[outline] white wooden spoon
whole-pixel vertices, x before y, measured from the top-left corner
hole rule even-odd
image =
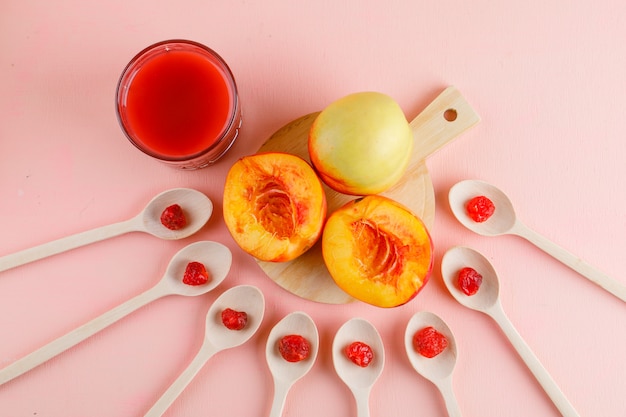
[[[192,235],[205,225],[212,213],[213,205],[210,199],[201,192],[186,188],[175,188],[164,192],[154,197],[139,214],[128,220],[100,227],[68,236],[14,253],[0,257],[0,272],[73,249],[130,232],[145,232],[162,239],[170,240],[181,239]],[[179,204],[183,210],[188,223],[181,230],[170,230],[161,224],[160,217],[164,209],[173,204]]]
[[[467,228],[479,234],[486,236],[495,236],[503,234],[510,234],[519,236],[527,240],[545,252],[588,279],[606,290],[626,303],[626,286],[606,275],[580,258],[524,225],[517,217],[512,204],[508,197],[500,190],[494,186],[485,182],[476,180],[465,180],[454,185],[449,192],[449,203],[454,216]],[[473,221],[467,214],[465,206],[470,199],[481,195],[485,196],[493,202],[496,208],[494,213],[487,221],[480,223]]]
[[[447,411],[450,417],[461,417],[460,409],[453,390],[452,381],[453,370],[455,366],[457,358],[457,348],[454,336],[452,332],[444,321],[438,316],[431,312],[424,311],[415,313],[409,321],[406,328],[405,335],[405,348],[410,362],[415,370],[421,375],[433,383],[439,390],[445,402]],[[448,341],[448,345],[445,350],[438,355],[432,358],[425,357],[415,350],[413,340],[415,333],[424,328],[431,326],[446,337]]]
[[[257,287],[246,285],[241,285],[227,290],[217,298],[208,311],[206,318],[206,325],[204,341],[198,353],[188,366],[146,414],[145,417],[157,417],[163,414],[183,391],[209,359],[218,352],[241,345],[251,338],[258,329],[263,319],[265,308],[265,303],[263,295]],[[248,320],[246,326],[241,330],[230,330],[222,324],[221,313],[226,308],[246,312]]]
[[[501,305],[499,294],[499,280],[494,268],[484,256],[470,248],[458,246],[448,250],[442,258],[441,271],[444,282],[452,296],[462,305],[490,316],[500,327],[520,356],[562,415],[566,417],[580,417],[577,412],[565,396],[547,371],[514,327],[506,315]],[[458,272],[465,267],[471,267],[484,277],[482,283],[477,293],[471,296],[465,295],[459,288],[457,284]]]
[[[196,296],[209,292],[219,285],[225,278],[229,272],[232,260],[232,255],[229,249],[220,243],[207,241],[200,241],[187,246],[176,253],[170,262],[162,279],[153,287],[128,301],[92,320],[13,363],[0,371],[0,384],[6,383],[72,347],[150,302],[169,295]],[[211,279],[204,285],[193,286],[185,284],[182,280],[187,264],[194,261],[201,262],[206,267]]]
[[[371,323],[361,318],[353,318],[342,325],[334,337],[332,348],[333,363],[337,374],[353,393],[356,403],[358,417],[370,417],[369,398],[372,387],[382,372],[384,367],[385,356],[383,343],[379,333]],[[374,355],[371,363],[365,367],[358,366],[347,357],[345,350],[352,342],[363,342],[371,347]]]
[[[272,406],[270,413],[270,417],[281,417],[288,392],[293,384],[309,372],[316,360],[319,347],[319,336],[317,328],[310,316],[303,312],[293,312],[286,316],[273,327],[269,335],[266,347],[266,359],[274,380],[274,392]],[[293,334],[297,334],[302,336],[309,341],[311,348],[310,354],[308,358],[298,362],[288,362],[281,355],[278,349],[278,343],[281,338]]]

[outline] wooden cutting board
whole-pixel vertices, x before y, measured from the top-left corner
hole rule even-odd
[[[429,229],[433,227],[435,210],[435,199],[433,185],[425,163],[427,157],[480,121],[479,117],[455,87],[448,87],[410,123],[415,139],[413,153],[406,172],[399,182],[382,194],[403,204],[419,216]],[[329,274],[323,261],[320,240],[311,249],[296,259],[288,262],[278,263],[258,261],[259,265],[269,278],[288,291],[300,297],[313,301],[331,304],[345,304],[355,300],[339,288]],[[290,153],[301,157],[310,163],[308,152],[308,133],[313,122],[319,113],[312,113],[289,123],[273,134],[260,148],[258,152],[267,152],[276,151]],[[328,204],[328,214],[356,197],[339,193],[324,185]]]

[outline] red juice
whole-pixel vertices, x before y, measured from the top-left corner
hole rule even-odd
[[[214,52],[203,46],[189,41],[169,41],[157,44],[141,52],[129,65],[122,76],[118,90],[118,113],[123,129],[133,144],[146,153],[158,159],[186,168],[199,168],[210,164],[228,150],[237,135],[241,118],[234,80],[227,66]]]

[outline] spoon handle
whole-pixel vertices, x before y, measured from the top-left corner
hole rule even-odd
[[[196,375],[207,361],[218,351],[214,346],[205,340],[199,352],[188,366],[173,383],[145,415],[144,417],[161,417],[165,412],[173,403],[176,399],[183,391]]]
[[[279,380],[275,380],[274,385],[274,392],[272,404],[270,413],[268,417],[281,417],[285,403],[285,402],[290,386],[291,385]]]
[[[446,406],[447,412],[449,417],[462,417],[461,412],[455,395],[453,389],[452,384],[452,380],[451,376],[440,382],[438,386],[444,400]]]
[[[42,347],[11,364],[0,371],[0,385],[5,383],[25,373],[79,343],[134,311],[140,307],[164,295],[164,293],[157,286],[145,292],[92,320]]]
[[[521,336],[510,321],[499,304],[496,304],[491,310],[487,312],[498,324],[501,328],[522,359],[550,398],[556,407],[564,417],[579,417],[579,415],[547,371]]]
[[[370,417],[369,400],[370,388],[368,387],[363,389],[353,388],[353,393],[356,403],[357,413],[357,417]]]
[[[623,301],[626,302],[626,286],[608,276],[599,270],[584,261],[580,258],[524,225],[518,222],[512,231],[519,236],[524,238],[545,252],[580,274]]]
[[[100,227],[61,238],[11,254],[0,257],[0,272],[16,267],[73,249],[89,244],[117,236],[131,231],[138,230],[136,226],[137,222],[136,218]]]

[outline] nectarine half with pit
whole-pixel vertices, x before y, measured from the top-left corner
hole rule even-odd
[[[409,124],[400,106],[390,96],[377,92],[360,92],[343,97],[330,104],[318,115],[311,128],[308,138],[308,149],[311,162],[323,181],[331,188],[341,193],[360,196],[381,193],[399,181],[406,170],[411,156],[414,138]]]
[[[226,226],[237,244],[246,252],[263,261],[282,262],[294,259],[310,248],[320,238],[326,217],[327,209],[326,196],[320,180],[310,165],[300,157],[286,153],[270,152],[241,157],[230,169],[225,180],[223,203],[223,210]]]
[[[339,287],[354,298],[378,307],[393,307],[408,303],[426,284],[432,269],[433,259],[432,241],[429,233],[422,221],[408,209],[394,200],[380,195],[371,195],[351,201],[331,214],[327,220],[322,237],[322,251],[324,262],[331,276]]]

